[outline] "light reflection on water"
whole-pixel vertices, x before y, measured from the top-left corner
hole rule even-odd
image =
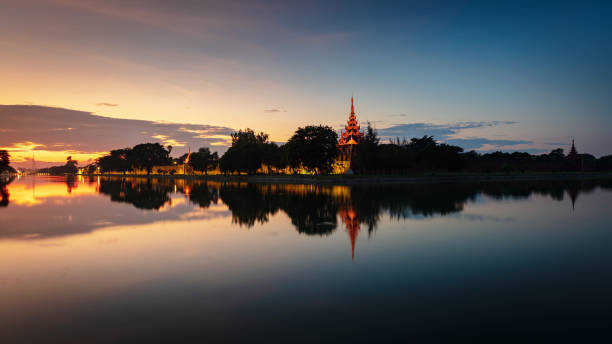
[[[612,182],[608,181],[365,185],[347,186],[226,183],[174,179],[26,177],[2,186],[0,214],[0,336],[6,342],[43,341],[103,342],[143,340],[208,340],[240,341],[247,333],[251,340],[291,338],[332,341],[426,337],[434,334],[463,338],[511,336],[518,339],[538,335],[567,337],[589,329],[591,335],[598,335],[611,323],[612,239],[609,229]]]

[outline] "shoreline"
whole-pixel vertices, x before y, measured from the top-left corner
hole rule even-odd
[[[600,179],[612,179],[612,172],[553,172],[549,173],[501,174],[466,174],[406,175],[355,175],[349,176],[345,175],[317,176],[308,175],[304,176],[298,175],[215,175],[160,175],[156,174],[146,175],[100,174],[84,174],[84,176],[91,176],[137,178],[191,179],[224,182],[272,183],[285,184],[315,184],[338,185],[371,184],[420,183],[451,183],[474,182],[496,182],[537,181],[591,180]]]

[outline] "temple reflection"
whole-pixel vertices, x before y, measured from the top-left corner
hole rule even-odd
[[[341,219],[346,228],[350,240],[351,246],[351,254],[353,261],[355,257],[355,246],[357,241],[357,237],[360,229],[360,220],[359,218],[353,209],[342,209],[338,212]]]
[[[164,218],[179,219],[194,208],[203,209],[218,205],[226,209],[233,223],[241,227],[249,228],[267,223],[275,214],[281,212],[287,215],[292,226],[298,233],[309,236],[326,236],[332,234],[340,227],[346,230],[351,248],[351,255],[354,260],[359,233],[362,226],[367,229],[368,237],[375,231],[383,217],[398,220],[444,216],[462,212],[466,204],[477,201],[483,197],[520,200],[536,195],[549,197],[557,201],[563,201],[567,195],[573,209],[582,194],[592,192],[598,188],[612,190],[612,181],[607,180],[569,181],[542,181],[463,183],[366,184],[353,186],[300,184],[260,184],[165,178],[127,177],[90,177],[78,176],[20,180],[4,179],[0,181],[0,207],[22,206],[29,207],[39,206],[51,201],[57,205],[56,213],[67,212],[69,208],[62,208],[58,199],[100,195],[106,196],[113,202],[129,204],[138,209],[153,211],[147,218],[113,216],[112,223],[134,223],[140,221],[154,221],[161,217],[154,212],[165,213]],[[95,227],[95,221],[89,221],[80,228],[76,225],[40,235],[66,235],[70,233],[92,231]],[[91,218],[97,218],[99,223],[106,223],[111,216],[100,211],[92,210]],[[0,233],[0,237],[14,236],[18,233]],[[29,229],[24,229],[24,233],[18,234],[26,236]],[[40,232],[36,227],[31,232]]]

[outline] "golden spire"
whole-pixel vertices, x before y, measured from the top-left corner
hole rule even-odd
[[[351,98],[351,114],[353,114],[354,116],[355,113],[353,99],[353,95]]]

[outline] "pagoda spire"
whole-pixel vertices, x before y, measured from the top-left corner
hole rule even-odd
[[[339,147],[346,146],[350,146],[355,145],[359,143],[364,134],[360,129],[355,113],[354,103],[354,99],[355,98],[351,97],[351,112],[348,120],[345,126],[344,131],[341,131],[337,146]],[[352,153],[352,152],[345,152],[343,153]]]
[[[571,149],[568,155],[567,154],[567,158],[571,160],[575,160],[579,158],[578,153],[576,149],[574,140],[572,137],[572,144]]]

